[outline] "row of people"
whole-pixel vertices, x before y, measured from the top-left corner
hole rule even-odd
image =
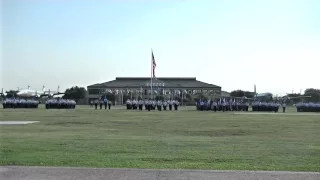
[[[112,101],[108,100],[105,98],[104,100],[100,99],[100,100],[97,99],[93,101],[94,100],[90,101],[90,107],[93,107],[94,105],[95,109],[98,109],[98,105],[99,106],[101,110],[103,107],[103,105],[105,110],[108,108],[110,110],[112,105]]]
[[[208,110],[219,111],[248,111],[249,109],[249,103],[245,102],[236,102],[220,101],[204,100],[200,100],[196,102],[196,106],[197,110],[204,111]],[[270,103],[263,102],[258,102],[256,101],[251,104],[252,110],[253,111],[259,111],[278,112],[279,110],[280,104],[275,102],[268,102]],[[283,109],[283,112],[285,112],[286,106],[285,102],[281,105]]]
[[[64,99],[48,99],[45,104],[46,109],[75,109],[76,105],[76,102],[74,100]]]
[[[3,109],[11,108],[15,109],[16,108],[38,108],[39,102],[38,100],[34,100],[30,99],[26,100],[27,99],[11,98],[8,98],[4,99],[2,103],[3,107]]]
[[[299,103],[296,105],[297,111],[298,112],[320,112],[320,103]]]
[[[232,102],[224,102],[208,100],[200,100],[196,102],[196,106],[197,110],[202,111],[207,111],[211,110],[216,112],[217,111],[224,111],[222,112],[229,111],[248,111],[249,105],[248,103]]]
[[[171,111],[174,107],[174,110],[178,110],[179,102],[180,101],[174,100],[157,100],[159,101],[153,100],[139,100],[139,101],[134,99],[132,100],[128,99],[126,102],[126,105],[127,109],[137,110],[138,109],[142,111],[143,110],[143,106],[147,111],[158,109],[156,110],[162,111],[162,109],[164,110],[168,110],[167,109]]]
[[[276,102],[262,102],[254,101],[256,102],[252,102],[251,107],[252,105],[252,111],[257,111],[274,112],[278,112],[279,110],[280,104]],[[282,104],[283,112],[285,112],[286,104],[284,103]]]

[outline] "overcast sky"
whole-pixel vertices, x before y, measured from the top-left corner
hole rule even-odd
[[[52,90],[60,84],[61,90],[76,85],[85,86],[112,80],[116,77],[150,77],[151,59],[151,47],[153,49],[157,65],[156,70],[156,77],[195,77],[199,80],[221,86],[223,90],[230,91],[235,89],[252,90],[256,83],[258,92],[271,92],[277,94],[282,94],[293,91],[297,92],[312,87],[320,89],[320,1],[314,0],[195,0],[117,0],[110,1],[82,0],[3,0],[1,7],[2,30],[0,87],[7,89],[26,88],[29,84],[32,89],[40,89],[44,85]]]

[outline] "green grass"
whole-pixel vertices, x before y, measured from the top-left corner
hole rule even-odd
[[[238,115],[229,113],[200,112],[193,110],[182,109],[176,112],[138,112],[116,109],[109,111],[94,110],[79,106],[74,110],[58,110],[32,109],[0,110],[0,120],[24,120],[41,121],[40,123],[24,125],[0,125],[0,165],[74,166],[83,167],[117,167],[140,168],[209,169],[240,170],[275,170],[298,171],[315,171],[320,172],[320,116],[314,115],[296,116],[292,113],[273,115]]]

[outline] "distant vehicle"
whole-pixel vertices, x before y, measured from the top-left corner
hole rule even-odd
[[[254,85],[254,96],[253,98],[249,98],[245,96],[241,97],[231,97],[233,98],[245,100],[262,100],[267,101],[272,100],[273,96],[273,94],[268,92],[262,93],[257,93],[256,90],[256,85]]]
[[[256,85],[254,85],[254,94],[255,94],[254,98],[250,98],[253,100],[258,100],[269,101],[273,100],[284,101],[284,102],[288,100],[294,99],[307,98],[312,97],[310,96],[299,96],[291,97],[288,95],[280,97],[274,97],[272,93],[268,92],[262,93],[256,93]]]
[[[60,93],[59,90],[60,87],[58,86],[57,92],[51,92],[49,88],[49,91],[45,91],[45,87],[44,85],[41,91],[37,90],[30,89],[30,87],[29,85],[27,89],[21,89],[21,91],[18,87],[18,90],[9,92],[7,91],[5,92],[4,93],[2,88],[1,96],[5,96],[9,93],[14,93],[14,96],[25,98],[29,98],[34,97],[38,98],[45,97],[52,97],[56,95],[64,94],[65,93]]]

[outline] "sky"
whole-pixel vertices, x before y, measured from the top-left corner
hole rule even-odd
[[[231,91],[237,89],[253,91],[255,83],[259,93],[270,92],[277,94],[283,94],[293,92],[298,93],[308,88],[320,88],[319,76],[320,64],[320,0],[270,0],[266,1],[248,0],[115,0],[7,0],[3,0],[1,4],[0,15],[2,31],[0,57],[0,86],[6,90],[22,88],[41,89],[44,84],[47,89],[55,90],[59,84],[61,91],[74,85],[83,86],[109,81],[117,77],[151,77],[151,49],[153,50],[157,66],[155,72],[157,77],[195,77],[201,81],[221,86],[223,91]]]

